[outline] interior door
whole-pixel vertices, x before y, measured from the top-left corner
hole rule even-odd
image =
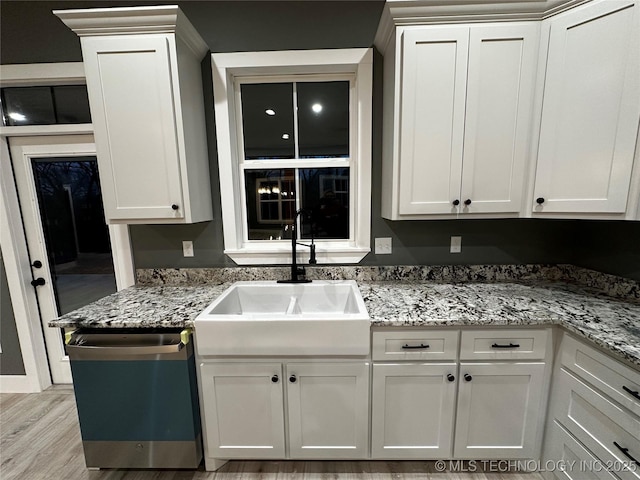
[[[34,280],[52,379],[54,383],[72,383],[71,374],[63,340],[63,330],[47,327],[49,321],[116,291],[115,275],[108,228],[105,223],[93,136],[88,135],[48,137],[23,137],[10,139],[10,150]]]

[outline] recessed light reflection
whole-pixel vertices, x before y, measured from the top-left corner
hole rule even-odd
[[[323,107],[321,104],[317,103],[313,105],[311,107],[314,113],[319,113],[322,111]]]
[[[271,109],[267,109],[266,111],[265,109],[265,113],[270,116],[274,116],[276,113],[275,111]]]
[[[26,120],[26,116],[20,113],[14,112],[8,113],[8,115],[11,119],[12,119],[16,121],[24,121]]]
[[[284,133],[282,136],[282,139],[288,140],[290,137],[288,133]]]

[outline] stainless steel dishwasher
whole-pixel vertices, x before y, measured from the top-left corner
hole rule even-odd
[[[70,360],[86,465],[90,468],[198,468],[202,457],[201,428],[192,337],[189,329],[142,330],[138,329],[82,329],[66,334],[66,347]]]

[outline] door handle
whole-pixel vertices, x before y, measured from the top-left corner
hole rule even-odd
[[[32,286],[36,287],[39,286],[44,286],[46,283],[45,279],[41,277],[38,277],[30,282]]]

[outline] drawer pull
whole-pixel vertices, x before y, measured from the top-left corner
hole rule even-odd
[[[521,346],[518,344],[514,344],[510,342],[508,345],[498,344],[496,343],[492,344],[491,348],[498,349],[505,349],[514,348],[518,348]]]
[[[402,348],[403,349],[427,349],[431,347],[427,344],[427,345],[420,343],[422,344],[418,345],[411,346],[407,344],[403,345]]]
[[[629,449],[621,446],[616,442],[614,440],[614,444],[623,454],[626,457],[637,465],[640,465],[640,462],[634,458],[631,454],[628,453]]]
[[[640,400],[640,392],[638,391],[634,391],[625,386],[623,386],[622,389],[631,395],[635,398],[639,400]]]

